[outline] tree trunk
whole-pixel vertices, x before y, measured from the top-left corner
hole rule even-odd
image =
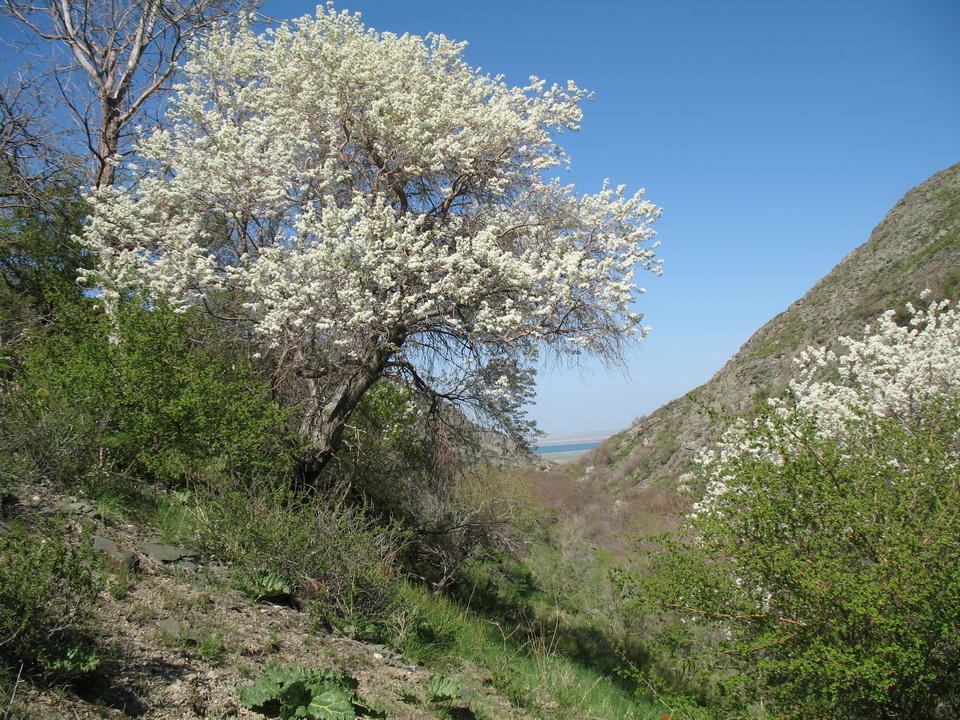
[[[96,153],[96,187],[100,189],[114,185],[116,170],[112,160],[119,154],[120,138],[122,127],[118,100],[112,97],[101,97],[102,117]]]
[[[383,375],[391,358],[406,338],[405,331],[395,331],[387,337],[378,337],[371,347],[335,376],[334,387],[322,386],[323,380],[311,380],[310,395],[300,426],[300,434],[312,440],[312,451],[309,457],[302,462],[298,474],[298,485],[316,490],[319,476],[341,447],[348,421],[365,394]]]

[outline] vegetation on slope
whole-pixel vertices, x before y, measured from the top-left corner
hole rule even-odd
[[[564,160],[545,128],[576,124],[580,90],[511,90],[518,147],[432,162],[436,148],[415,103],[400,102],[385,114],[378,85],[353,100],[376,103],[377,112],[313,112],[312,136],[354,154],[330,177],[273,177],[275,170],[327,168],[270,103],[251,114],[277,124],[275,140],[301,162],[265,162],[259,130],[240,159],[195,152],[210,127],[235,128],[239,99],[209,123],[182,116],[177,128],[199,134],[146,159],[163,167],[124,187],[90,213],[62,149],[3,146],[0,277],[0,714],[7,717],[196,717],[595,718],[927,715],[955,718],[955,642],[953,557],[946,546],[935,584],[908,561],[953,534],[953,500],[955,405],[926,406],[949,431],[912,446],[899,428],[881,424],[860,443],[894,455],[847,467],[851,447],[798,433],[808,452],[781,464],[734,467],[754,500],[725,508],[740,523],[684,524],[685,501],[672,491],[691,454],[704,445],[714,408],[743,411],[755,396],[778,397],[794,352],[808,342],[824,343],[931,287],[941,296],[957,289],[960,165],[910,192],[870,239],[800,301],[760,331],[700,394],[700,406],[677,400],[573,466],[537,472],[510,453],[490,457],[491,433],[477,430],[464,412],[514,432],[536,340],[562,351],[592,350],[612,360],[622,339],[640,331],[622,275],[634,264],[656,271],[653,254],[639,246],[658,210],[609,190],[580,201],[542,184],[541,168]],[[392,81],[410,74],[356,71],[371,56],[430,58],[443,79],[473,78],[453,47],[359,32],[356,20],[329,10],[314,25],[350,57],[319,72],[256,76],[243,97],[282,91],[294,104],[303,78]],[[835,598],[852,581],[856,587],[799,650],[762,606],[778,593],[779,621],[813,628],[803,603]],[[73,280],[99,267],[77,237],[142,272],[82,293]],[[451,147],[474,138],[498,140],[503,118],[453,91],[479,129],[449,138]],[[906,514],[875,522],[890,506],[856,503],[908,485],[895,477],[901,466],[913,469]],[[662,566],[626,563],[632,535],[648,550],[662,531],[671,554]],[[257,262],[306,258],[317,284],[306,294],[299,264],[279,264],[272,289],[260,281]],[[815,499],[808,524],[782,522],[784,507],[798,490]],[[846,536],[887,531],[896,524],[896,541],[855,554]],[[301,255],[277,251],[302,229],[367,245],[306,241]],[[317,230],[313,198],[330,207],[351,208]],[[787,530],[820,554],[777,552]],[[247,66],[257,72],[275,59],[263,42]],[[244,80],[215,68],[230,52],[207,57],[218,83]],[[253,173],[284,193],[249,193]],[[871,520],[863,527],[828,509],[848,507]],[[216,255],[232,270],[192,271]],[[686,610],[709,613],[720,623],[690,623]],[[352,236],[354,218],[372,208],[364,233]],[[908,574],[883,573],[899,552]],[[767,563],[741,587],[749,559]],[[824,459],[843,484],[824,487]],[[531,231],[502,233],[491,217]],[[406,316],[391,315],[396,299],[410,301]],[[700,662],[717,648],[730,663]],[[241,171],[220,193],[210,184]],[[920,626],[933,649],[917,648]],[[213,85],[195,74],[200,95]],[[523,112],[551,117],[531,124]],[[250,271],[249,285],[228,283]],[[444,234],[460,222],[466,235]]]
[[[12,274],[5,276],[0,373],[0,550],[3,558],[0,591],[0,675],[4,717],[54,716],[59,705],[79,717],[172,717],[255,715],[239,688],[268,675],[270,666],[344,672],[362,681],[354,701],[394,717],[643,717],[666,707],[617,675],[615,627],[597,618],[613,605],[605,569],[581,566],[591,555],[539,531],[545,513],[515,469],[499,470],[486,463],[464,417],[419,406],[408,389],[386,381],[371,391],[351,419],[351,436],[323,476],[304,485],[297,471],[301,438],[292,419],[296,409],[266,381],[248,347],[207,315],[175,312],[131,294],[105,315],[100,303],[54,273],[41,272],[27,285]],[[69,242],[38,242],[61,231],[56,224],[28,238],[16,229],[18,266],[60,266],[67,277],[83,262],[84,254]],[[185,560],[157,560],[148,543],[172,547]],[[452,694],[436,676],[455,677],[463,697]],[[189,668],[169,691],[169,675],[174,667]]]
[[[906,194],[875,229],[867,242],[852,252],[803,297],[759,329],[709,382],[641,419],[630,428],[609,439],[586,461],[596,466],[597,475],[611,482],[642,486],[661,480],[676,483],[689,469],[689,460],[711,439],[712,413],[742,413],[751,409],[755,399],[780,395],[795,372],[794,358],[805,346],[829,344],[842,335],[859,335],[865,325],[889,308],[903,309],[905,302],[918,302],[921,291],[929,288],[935,298],[957,297],[960,274],[960,163],[940,172]]]

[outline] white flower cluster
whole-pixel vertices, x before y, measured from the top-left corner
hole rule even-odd
[[[867,326],[862,341],[845,337],[838,339],[842,350],[838,353],[809,348],[798,359],[800,374],[791,386],[796,395],[798,409],[816,416],[819,431],[835,437],[844,432],[844,422],[865,414],[881,417],[885,416],[905,420],[913,418],[939,396],[956,396],[960,390],[960,316],[957,309],[949,310],[949,300],[931,304],[927,310],[906,306],[909,318],[906,324],[898,324],[894,310],[886,312],[873,327]],[[827,368],[835,368],[840,378],[835,382],[826,382],[819,379]]]
[[[554,135],[578,127],[585,92],[572,84],[550,87],[534,77],[526,88],[507,87],[500,78],[481,75],[461,60],[462,45],[434,35],[423,38],[376,33],[363,27],[357,17],[328,8],[262,35],[214,33],[186,66],[163,129],[154,131],[138,148],[136,184],[99,193],[82,241],[100,255],[100,268],[89,279],[112,293],[137,285],[184,307],[218,297],[232,297],[252,337],[268,346],[306,335],[330,348],[354,346],[358,337],[452,336],[513,344],[550,343],[562,352],[607,352],[613,337],[643,336],[646,330],[629,307],[638,292],[633,276],[638,268],[660,273],[651,226],[661,210],[621,187],[585,197],[543,176],[545,170],[568,162]]]
[[[774,427],[774,418],[804,417],[813,422],[818,437],[841,441],[848,440],[860,421],[871,418],[884,418],[923,423],[923,414],[935,399],[960,395],[960,312],[946,301],[931,303],[926,310],[907,304],[908,319],[899,323],[895,311],[888,311],[872,326],[866,326],[863,339],[839,338],[837,351],[809,346],[797,359],[799,374],[792,382],[787,397],[769,400],[774,417],[761,415],[751,419],[740,419],[726,430],[717,444],[701,453],[698,461],[706,473],[707,485],[703,499],[694,506],[694,513],[716,511],[718,499],[737,492],[735,466],[738,461],[749,456],[762,457],[777,462],[791,449],[790,437]]]

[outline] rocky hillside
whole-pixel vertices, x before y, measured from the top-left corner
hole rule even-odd
[[[244,688],[256,684],[274,668],[304,668],[329,671],[332,677],[342,678],[366,707],[355,717],[412,720],[486,717],[507,720],[532,720],[533,714],[518,708],[494,689],[489,672],[464,661],[442,676],[422,662],[413,662],[384,645],[360,641],[326,629],[321,621],[277,596],[256,601],[238,590],[230,567],[193,550],[155,542],[157,528],[107,515],[92,500],[59,495],[48,486],[38,485],[19,497],[0,488],[0,503],[19,517],[57,518],[64,536],[77,543],[86,537],[103,562],[99,572],[104,585],[93,616],[99,667],[70,681],[20,682],[18,676],[0,675],[0,720],[120,720],[133,717],[149,720],[188,720],[196,718],[248,718],[254,720],[281,716],[275,707],[252,708],[243,701]],[[346,714],[317,712],[308,717],[341,718]],[[438,679],[452,687],[446,696],[437,689]],[[0,521],[0,537],[9,532],[10,526]]]
[[[711,426],[707,409],[741,412],[751,409],[754,398],[781,393],[796,370],[793,359],[807,345],[828,343],[839,335],[858,335],[874,317],[907,301],[917,302],[920,291],[929,287],[936,297],[960,298],[960,163],[940,172],[906,194],[875,229],[868,241],[849,254],[805,295],[758,330],[711,380],[682,398],[674,400],[606,442],[584,461],[594,466],[595,476],[628,487],[643,487],[659,480],[675,480],[686,471],[690,458],[708,440]]]

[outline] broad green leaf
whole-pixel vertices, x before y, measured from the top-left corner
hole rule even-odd
[[[461,697],[461,686],[447,676],[435,674],[425,684],[425,689],[428,702],[432,703],[452,701]]]

